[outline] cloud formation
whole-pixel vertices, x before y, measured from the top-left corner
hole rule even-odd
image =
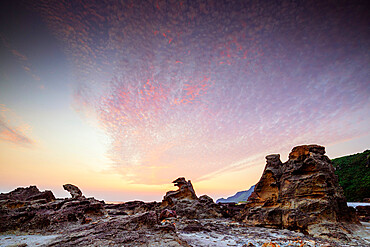
[[[30,128],[29,126],[23,123],[22,123],[15,125],[13,125],[17,123],[14,123],[15,115],[7,108],[3,105],[0,104],[0,140],[10,142],[17,145],[25,147],[32,147],[35,143],[35,141],[29,137],[28,137],[26,133]]]
[[[0,33],[0,38],[2,42],[3,45],[7,48],[14,58],[21,66],[24,71],[34,79],[34,80],[38,81],[42,80],[40,78],[32,69],[31,63],[29,61],[28,57],[13,47],[3,34]]]
[[[313,3],[308,1],[301,3],[266,3],[259,1],[213,1],[186,1],[122,1],[118,2],[90,1],[86,3],[64,1],[35,3],[34,7],[39,10],[52,31],[63,43],[76,69],[75,99],[79,110],[94,112],[102,128],[112,141],[108,156],[115,162],[115,167],[126,179],[135,183],[156,184],[163,183],[176,176],[191,176],[195,180],[205,178],[210,174],[247,167],[248,158],[266,154],[266,150],[271,150],[303,143],[330,143],[350,137],[370,133],[368,110],[370,105],[369,60],[369,38],[365,12],[359,3]]]

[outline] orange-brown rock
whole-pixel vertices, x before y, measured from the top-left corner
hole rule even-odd
[[[186,181],[184,177],[181,177],[171,182],[175,184],[173,185],[179,187],[179,189],[175,191],[168,191],[164,197],[162,201],[162,206],[170,206],[174,205],[174,201],[187,199],[185,200],[194,200],[198,199],[195,192],[191,182],[190,180]]]
[[[217,218],[222,216],[220,206],[214,203],[213,199],[206,195],[203,195],[198,198],[195,192],[190,180],[186,181],[184,177],[181,177],[173,181],[174,185],[179,187],[179,189],[175,191],[171,191],[167,192],[162,201],[161,207],[174,211],[178,216],[183,217],[190,219],[213,218]]]
[[[334,173],[334,169],[330,160],[325,154],[325,148],[318,145],[306,145],[293,148],[288,161],[284,163],[281,162],[278,154],[266,156],[266,166],[261,178],[255,187],[255,191],[251,195],[248,200],[244,220],[248,223],[254,225],[270,227],[283,228],[329,237],[338,238],[346,238],[346,233],[340,230],[339,224],[344,223],[353,223],[358,224],[358,219],[355,214],[354,210],[348,207],[342,190],[338,183],[338,179]]]

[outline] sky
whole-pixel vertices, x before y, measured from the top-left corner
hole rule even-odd
[[[68,183],[78,185],[85,195],[108,201],[153,200],[160,201],[167,190],[175,189],[170,182],[181,176],[191,180],[198,195],[207,194],[216,199],[247,189],[258,181],[265,166],[265,155],[279,153],[285,162],[292,147],[303,144],[319,144],[325,146],[329,157],[333,158],[364,151],[370,147],[370,21],[369,8],[365,1],[245,1],[211,0],[195,1],[177,0],[109,1],[34,1],[2,0],[0,7],[0,192],[6,192],[21,186],[37,185],[40,190],[52,190],[57,197],[68,197],[61,185]]]

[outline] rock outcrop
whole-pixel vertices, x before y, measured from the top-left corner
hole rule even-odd
[[[0,200],[1,200],[3,204],[5,199],[8,203],[17,202],[28,202],[38,200],[45,200],[46,202],[50,202],[56,199],[54,195],[51,191],[47,190],[42,192],[35,186],[30,186],[25,188],[21,187],[18,188],[8,193],[4,193],[0,194]]]
[[[65,227],[68,223],[85,223],[105,215],[104,202],[91,198],[83,198],[85,197],[62,199],[55,199],[55,198],[51,191],[40,192],[35,185],[27,188],[18,188],[11,192],[4,194],[0,194],[0,232],[15,230],[27,231],[44,229],[42,230],[53,231],[57,229]]]
[[[175,211],[177,215],[183,217],[191,219],[202,218],[222,217],[220,206],[214,203],[213,199],[206,195],[203,195],[198,198],[195,192],[190,180],[186,181],[184,177],[181,177],[173,181],[174,185],[180,188],[176,191],[171,191],[167,192],[162,201],[161,206],[162,208],[166,208]]]
[[[154,202],[147,202],[147,203],[140,201],[131,201],[127,202],[118,204],[106,204],[105,207],[109,215],[113,216],[114,215],[133,215],[138,213],[142,213],[150,211],[154,211],[159,210],[160,203]]]
[[[77,186],[70,184],[67,184],[63,185],[63,188],[70,193],[73,199],[83,198],[83,195],[81,191]]]
[[[293,148],[288,161],[283,164],[280,160],[280,155],[276,154],[267,156],[265,169],[260,180],[256,185],[254,191],[248,200],[244,217],[244,221],[252,225],[297,230],[301,232],[325,237],[343,239],[347,238],[346,233],[350,233],[350,229],[344,230],[339,229],[346,229],[343,224],[350,223],[358,224],[359,222],[353,209],[348,207],[342,190],[334,173],[334,169],[330,160],[325,154],[325,148],[318,145],[304,145]]]
[[[176,202],[180,200],[194,200],[198,199],[195,192],[191,182],[190,180],[186,181],[184,177],[181,177],[171,182],[175,184],[173,185],[179,187],[179,189],[175,191],[168,191],[164,197],[162,201],[162,206],[173,206],[175,202]]]

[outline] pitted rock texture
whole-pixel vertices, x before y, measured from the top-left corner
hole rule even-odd
[[[19,230],[23,231],[38,230],[54,231],[64,227],[69,224],[83,223],[89,221],[88,218],[97,219],[107,214],[104,208],[104,202],[91,198],[79,197],[81,198],[55,199],[55,198],[51,191],[40,192],[35,185],[27,188],[20,188],[8,193],[0,195],[0,232]]]
[[[168,191],[164,197],[162,201],[162,205],[165,206],[173,206],[175,202],[175,201],[187,199],[185,200],[194,200],[198,199],[195,192],[191,182],[190,180],[186,181],[184,177],[181,177],[171,182],[175,184],[173,185],[179,187],[179,189],[175,191]]]
[[[47,190],[42,192],[35,186],[30,186],[25,188],[21,187],[18,188],[8,193],[1,193],[0,196],[0,201],[17,202],[33,201],[42,199],[48,202],[50,202],[56,199],[54,195],[51,191]]]
[[[162,208],[166,208],[175,211],[177,215],[183,217],[191,219],[202,218],[209,218],[220,217],[222,216],[220,206],[214,203],[213,199],[206,195],[203,195],[198,198],[195,192],[190,180],[186,181],[184,177],[181,177],[173,181],[174,185],[180,188],[176,191],[171,191],[167,192],[162,201],[161,206]]]
[[[334,169],[330,160],[325,154],[325,148],[318,145],[304,145],[293,148],[288,161],[284,163],[281,162],[278,154],[266,156],[266,166],[261,178],[257,184],[254,191],[248,200],[244,214],[244,221],[253,225],[288,229],[316,235],[325,233],[327,237],[340,238],[346,238],[346,233],[350,233],[350,229],[344,230],[340,230],[339,224],[343,223],[360,224],[353,209],[348,207],[342,190],[334,173]],[[318,228],[322,229],[321,233],[315,230]],[[343,229],[347,228],[343,225]]]

